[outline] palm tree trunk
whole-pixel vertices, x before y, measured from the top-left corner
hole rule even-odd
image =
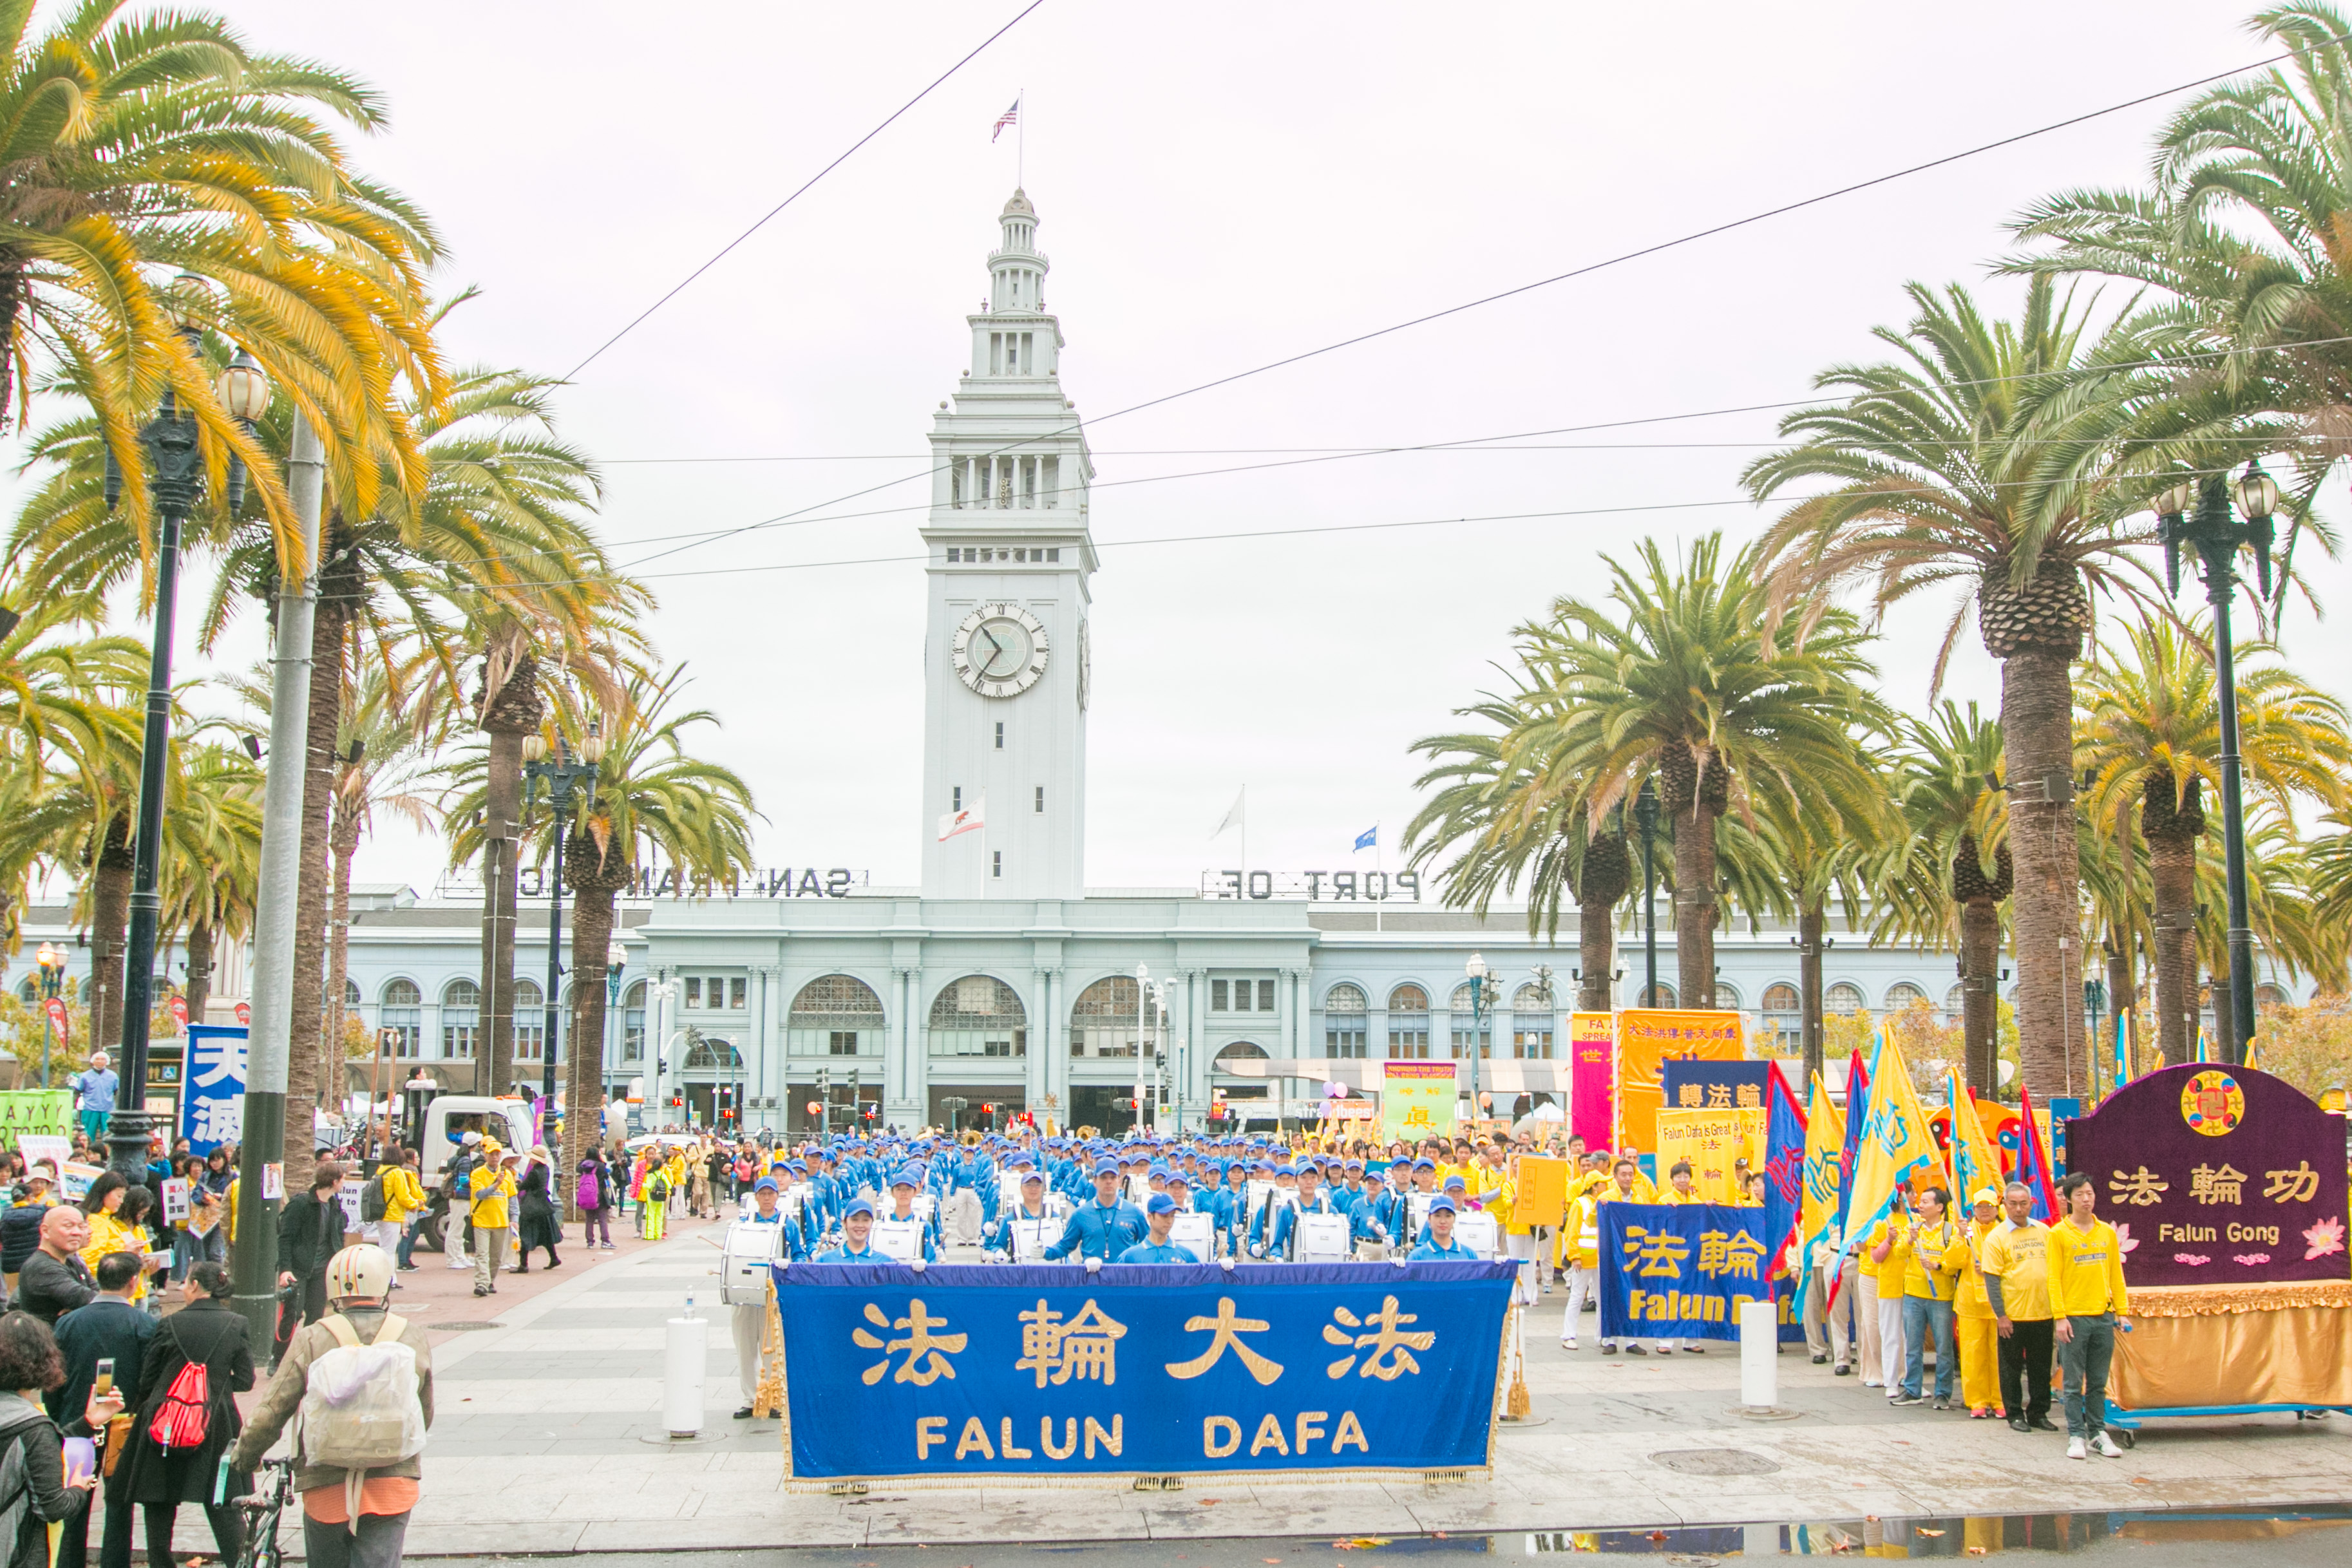
[[[209,918],[199,915],[192,925],[187,936],[187,977],[184,994],[191,1025],[201,1025],[205,1021],[205,1011],[208,1002],[213,960],[214,929]]]
[[[2153,919],[2158,1044],[2167,1065],[2193,1061],[2197,1030],[2196,967],[2196,850],[2204,827],[2200,780],[2194,779],[2176,796],[2169,778],[2151,778],[2141,805],[2141,831],[2148,850]]]
[[[320,1071],[323,1052],[323,988],[334,746],[338,729],[350,610],[364,586],[349,555],[349,538],[338,515],[330,525],[328,565],[321,573],[311,653],[300,831],[300,853],[290,990],[285,1191],[307,1191],[314,1165],[312,1114],[324,1084]]]
[[[2016,869],[2012,916],[2017,981],[2015,1004],[2022,1080],[2042,1099],[2080,1092],[2081,967],[2080,869],[2073,789],[2073,652],[2034,643],[2010,650],[2002,660],[2001,720],[2009,790],[2009,841]]]
[[[1715,957],[1713,935],[1717,915],[1716,897],[1716,827],[1719,812],[1706,800],[1703,789],[1689,809],[1676,816],[1674,837],[1674,922],[1680,1008],[1712,1009],[1715,1005]]]
[[[489,689],[490,661],[487,659],[478,722],[488,737],[483,861],[484,904],[482,948],[480,1070],[475,1085],[477,1093],[501,1094],[511,1089],[514,1041],[513,1002],[522,772],[522,737],[538,728],[545,709],[534,655],[521,652],[496,691]]]
[[[1823,1007],[1824,946],[1826,927],[1826,896],[1818,894],[1801,907],[1799,918],[1801,1035],[1808,1085],[1815,1075],[1825,1073],[1825,1034]]]
[[[1959,910],[1960,941],[1959,964],[1962,984],[1964,1067],[1969,1088],[1990,1099],[1998,1088],[1998,1007],[1997,975],[2000,946],[1998,904],[1990,898],[1976,898],[1962,902]]]
[[[593,836],[583,831],[572,834],[567,846],[567,878],[573,887],[572,1015],[569,1027],[569,1063],[565,1094],[564,1171],[574,1171],[587,1151],[600,1141],[601,1114],[604,1104],[604,1043],[605,1027],[607,957],[614,921],[616,894],[625,883],[625,859],[617,841],[600,853]],[[573,1184],[568,1184],[565,1201],[569,1212]]]
[[[133,867],[130,816],[126,811],[110,819],[102,835],[93,872],[91,905],[92,989],[89,998],[90,1050],[112,1052],[121,1040],[126,981],[125,971],[129,898]]]
[[[1612,1011],[1615,950],[1613,909],[1629,890],[1633,873],[1621,815],[1611,819],[1601,832],[1588,839],[1580,862],[1577,888],[1580,960],[1578,1006],[1584,1011]]]
[[[323,989],[321,1082],[331,1084],[338,1098],[346,1091],[348,1053],[345,1043],[349,1009],[347,985],[352,867],[359,837],[357,812],[339,793],[331,807],[330,833],[331,922],[328,929],[328,975]]]

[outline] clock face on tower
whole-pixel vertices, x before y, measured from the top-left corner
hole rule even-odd
[[[1008,698],[1025,693],[1040,680],[1047,665],[1048,641],[1044,625],[1026,610],[1013,603],[983,603],[970,613],[959,626],[952,640],[950,653],[954,671],[968,687],[985,697]]]

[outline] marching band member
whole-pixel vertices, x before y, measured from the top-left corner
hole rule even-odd
[[[913,1237],[913,1252],[927,1263],[938,1261],[938,1250],[932,1227],[913,1212],[914,1197],[923,1179],[913,1166],[903,1167],[892,1179],[890,1196],[893,1210],[877,1221],[875,1233],[898,1238]]]
[[[1412,1249],[1408,1260],[1477,1260],[1476,1253],[1453,1239],[1456,1209],[1453,1197],[1441,1194],[1432,1199],[1424,1239]]]
[[[1152,1194],[1146,1205],[1148,1238],[1126,1249],[1116,1260],[1122,1264],[1196,1264],[1202,1262],[1188,1248],[1171,1242],[1170,1235],[1178,1204],[1168,1193]]]
[[[1107,1156],[1096,1163],[1094,1197],[1073,1212],[1061,1239],[1045,1250],[1044,1258],[1055,1261],[1076,1252],[1087,1260],[1110,1261],[1142,1238],[1148,1228],[1142,1211],[1119,1197],[1121,1169],[1116,1159]]]
[[[734,1414],[734,1419],[751,1419],[761,1367],[767,1306],[763,1304],[738,1304],[730,1308],[732,1334],[737,1357],[741,1406]],[[773,1177],[762,1177],[754,1185],[754,1210],[737,1223],[782,1227],[785,1218],[781,1207],[781,1190]]]
[[[1018,1177],[1020,1195],[1015,1209],[1010,1214],[983,1227],[982,1247],[1008,1257],[1017,1256],[1013,1228],[1016,1221],[1042,1222],[1049,1218],[1045,1201],[1045,1177],[1024,1161],[1020,1165]]]
[[[875,1211],[871,1202],[862,1197],[851,1199],[843,1212],[844,1244],[814,1259],[815,1262],[884,1262],[889,1260],[871,1247],[870,1241],[875,1220]]]
[[[1297,1190],[1294,1203],[1276,1212],[1270,1239],[1263,1239],[1254,1233],[1250,1252],[1253,1258],[1265,1258],[1269,1252],[1286,1260],[1295,1260],[1297,1220],[1301,1214],[1337,1216],[1341,1212],[1327,1192],[1320,1189],[1320,1170],[1311,1159],[1296,1167]]]

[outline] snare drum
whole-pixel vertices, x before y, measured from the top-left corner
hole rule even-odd
[[[720,1298],[723,1305],[764,1305],[772,1265],[782,1260],[784,1228],[781,1223],[761,1223],[745,1220],[730,1226],[722,1247]]]

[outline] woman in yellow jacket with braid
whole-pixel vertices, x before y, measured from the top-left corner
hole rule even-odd
[[[1965,1254],[1954,1297],[1962,1398],[1971,1418],[1983,1419],[2003,1415],[1998,1365],[1998,1327],[1985,1285],[1981,1264],[1982,1246],[2000,1218],[2000,1194],[1990,1186],[1974,1194],[1971,1220],[1964,1233]]]

